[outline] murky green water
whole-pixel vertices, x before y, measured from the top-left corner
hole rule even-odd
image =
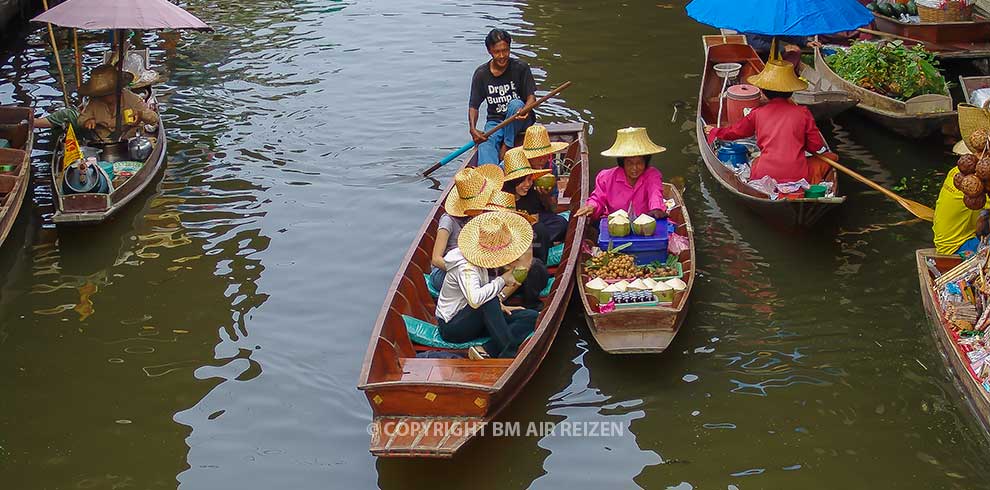
[[[95,229],[55,229],[47,222],[50,198],[41,172],[49,150],[46,134],[39,137],[33,198],[0,254],[0,476],[4,488],[437,488],[674,488],[681,489],[990,488],[989,445],[946,375],[919,302],[913,252],[929,245],[930,231],[880,195],[843,179],[848,203],[814,231],[793,234],[770,229],[721,191],[699,163],[693,128],[705,29],[685,17],[682,2],[493,2],[475,5],[450,2],[242,2],[237,5],[192,0],[185,5],[217,29],[216,33],[145,38],[157,62],[172,74],[163,95],[170,140],[169,166],[160,184],[113,222]],[[591,147],[597,155],[620,126],[643,125],[669,150],[658,159],[667,180],[682,176],[695,229],[701,271],[687,323],[670,351],[660,356],[613,357],[598,350],[573,304],[549,358],[502,420],[528,422],[611,422],[624,429],[619,437],[489,437],[476,440],[452,462],[375,460],[367,452],[370,407],[355,386],[373,320],[403,252],[438,194],[437,182],[415,178],[416,172],[466,141],[465,110],[470,73],[486,57],[481,38],[493,26],[507,26],[516,36],[515,53],[530,62],[543,90],[569,79],[576,84],[542,112],[543,121],[582,120],[589,124]],[[902,141],[850,115],[822,129],[850,165],[886,185],[908,183],[907,197],[931,203],[950,158],[936,141]],[[40,28],[0,53],[0,103],[31,104],[46,110],[60,99]],[[90,64],[104,47],[96,36],[84,36]]]

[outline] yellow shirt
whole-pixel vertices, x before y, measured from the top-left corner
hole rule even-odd
[[[953,182],[954,176],[959,173],[958,167],[954,166],[947,175],[942,185],[936,204],[933,223],[934,243],[938,253],[948,255],[955,253],[962,244],[975,236],[977,221],[979,213],[966,207],[963,202],[964,194],[956,188]]]

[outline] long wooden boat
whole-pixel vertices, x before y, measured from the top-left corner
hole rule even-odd
[[[830,210],[845,201],[845,197],[838,194],[838,182],[835,170],[830,167],[823,180],[829,182],[835,197],[783,199],[772,199],[767,195],[751,187],[741,180],[725,165],[718,158],[713,147],[707,143],[704,127],[710,121],[714,122],[717,118],[722,81],[712,68],[715,64],[733,62],[742,64],[741,79],[760,72],[764,64],[750,46],[743,44],[713,44],[706,49],[706,62],[699,97],[696,134],[702,158],[713,177],[731,194],[766,219],[784,226],[811,226]]]
[[[64,192],[62,160],[64,141],[60,139],[56,146],[59,150],[53,153],[50,169],[52,178],[55,209],[53,220],[56,224],[71,225],[88,225],[101,223],[112,217],[146,189],[164,167],[167,148],[166,133],[164,123],[160,120],[154,132],[143,135],[153,141],[153,150],[140,167],[128,177],[115,177],[109,193],[96,192],[71,194]],[[145,97],[150,108],[157,109],[157,101],[153,90],[149,89]]]
[[[0,169],[0,246],[4,242],[12,227],[21,208],[29,183],[31,171],[30,160],[33,144],[33,110],[28,107],[0,107],[0,139],[7,140],[9,148],[0,148],[0,165],[7,166]]]
[[[516,358],[479,360],[426,358],[415,356],[423,348],[410,341],[402,316],[406,315],[435,324],[434,303],[423,278],[431,269],[430,259],[438,221],[443,212],[442,204],[450,188],[449,184],[419,231],[418,237],[409,248],[389,289],[373,330],[357,387],[364,391],[373,411],[370,450],[374,455],[388,457],[451,457],[470,439],[483,433],[483,427],[510,403],[535,373],[549,349],[563,317],[572,292],[580,246],[586,223],[585,217],[570,220],[560,265],[550,270],[555,280],[537,321],[535,332],[521,347]],[[575,211],[588,197],[588,154],[584,125],[580,123],[547,125],[552,140],[572,143],[565,151],[565,161],[574,162],[568,174],[557,181],[562,190],[558,209]],[[476,165],[478,156],[474,152],[463,165]]]
[[[974,90],[981,89],[990,88],[990,76],[959,76],[960,88],[964,95],[964,100],[966,103],[971,104],[971,95]]]
[[[926,48],[940,58],[955,59],[967,59],[984,58],[990,56],[990,19],[975,12],[972,21],[928,23],[927,22],[917,23],[903,22],[897,19],[874,12],[874,24],[875,30],[918,41],[925,44]]]
[[[929,321],[931,331],[953,377],[975,415],[985,430],[990,430],[990,393],[981,384],[971,369],[968,357],[956,341],[957,337],[953,328],[946,319],[943,308],[934,285],[935,278],[928,266],[929,261],[933,263],[935,268],[941,273],[945,273],[960,263],[962,259],[956,256],[945,256],[937,254],[934,249],[924,249],[916,251],[916,256],[921,296]]]
[[[809,88],[803,91],[795,92],[792,97],[795,102],[808,108],[817,121],[827,121],[839,114],[854,107],[860,100],[848,92],[835,87],[812,67],[802,63],[800,69],[801,77],[808,81]],[[721,29],[727,34],[721,35],[703,36],[703,43],[707,52],[708,47],[720,44],[748,44],[744,35],[734,34],[735,31]]]
[[[664,197],[673,199],[675,204],[669,211],[670,220],[678,224],[677,232],[688,239],[689,247],[678,254],[678,258],[683,268],[683,280],[688,287],[676,296],[672,304],[655,306],[617,309],[606,313],[600,313],[597,299],[586,291],[585,286],[592,278],[584,269],[583,263],[591,257],[587,252],[581,254],[578,265],[579,272],[575,278],[590,331],[601,348],[610,354],[661,353],[668,347],[680,329],[688,310],[688,302],[695,278],[695,249],[692,225],[681,194],[672,184],[664,183]],[[587,233],[596,233],[592,227]]]
[[[863,88],[840,77],[827,64],[820,49],[815,49],[815,68],[826,80],[830,81],[833,85],[856,95],[860,101],[856,107],[862,114],[881,125],[903,136],[918,139],[938,131],[953,132],[951,128],[957,126],[957,115],[950,95],[947,90],[942,94],[927,94],[914,97],[906,101],[899,101]]]

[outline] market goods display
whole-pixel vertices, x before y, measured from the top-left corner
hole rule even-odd
[[[623,210],[619,210],[609,215],[607,224],[609,235],[613,237],[623,237],[629,235],[631,231],[631,224],[627,213]]]
[[[898,18],[901,15],[918,15],[918,7],[915,1],[912,0],[906,3],[886,2],[887,1],[880,2],[874,1],[866,5],[867,9],[885,16]]]
[[[632,231],[638,235],[645,236],[651,236],[655,233],[657,224],[656,220],[649,215],[643,214],[636,218],[632,223]]]
[[[960,156],[957,162],[958,173],[953,179],[953,185],[964,194],[963,202],[969,209],[976,210],[983,209],[987,201],[987,193],[990,188],[990,154],[980,157],[970,154]],[[984,131],[980,136],[983,140],[983,144],[987,145],[987,139],[990,134]],[[973,135],[970,135],[970,140],[974,140],[973,136],[978,132],[974,131]]]
[[[631,255],[617,252],[626,246],[622,246],[596,255],[587,260],[584,266],[590,277],[603,279],[607,281],[625,279],[636,281],[640,279],[673,277],[680,274],[677,256],[669,255],[666,262],[655,261],[648,264],[639,266],[635,264],[635,258]],[[639,289],[649,289],[647,286]]]
[[[904,101],[920,95],[929,94],[947,94],[946,81],[938,69],[938,64],[935,55],[920,45],[907,47],[900,41],[858,41],[847,49],[840,49],[825,59],[828,64],[837,75],[859,86],[888,97]]]

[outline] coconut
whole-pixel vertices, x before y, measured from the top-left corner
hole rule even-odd
[[[972,210],[980,210],[985,207],[987,198],[986,194],[979,194],[981,195],[974,196],[964,195],[963,201],[966,207]]]
[[[547,174],[538,178],[534,183],[537,188],[549,190],[553,188],[556,184],[556,177],[552,174]]]
[[[612,285],[618,288],[619,293],[620,292],[624,292],[628,290],[629,284],[626,280],[622,280]]]
[[[657,299],[657,301],[664,303],[668,303],[673,301],[674,289],[670,286],[664,282],[658,282],[652,290],[653,294]]]
[[[958,188],[967,196],[974,197],[985,193],[985,189],[981,180],[976,175],[967,175],[961,180],[961,184]]]
[[[656,286],[657,282],[651,278],[645,278],[647,279],[643,279],[644,286],[645,284],[649,290],[651,290]]]
[[[686,290],[687,286],[685,282],[679,278],[675,278],[665,281],[666,285],[670,286],[675,292],[680,292]]]
[[[608,231],[610,236],[615,237],[622,237],[627,236],[630,232],[630,223],[628,218],[620,216],[609,218],[608,225]]]
[[[974,173],[979,160],[977,156],[970,154],[962,155],[957,161],[957,166],[962,174],[966,175]]]
[[[603,291],[610,285],[600,278],[596,278],[585,284],[586,291],[597,299],[599,303],[607,303],[610,297],[609,293],[604,295]]]
[[[982,151],[987,148],[989,139],[990,141],[990,132],[985,128],[979,128],[973,131],[967,140],[967,143],[971,151],[978,152]]]
[[[620,216],[628,219],[629,217],[628,213],[624,210],[620,209],[612,213],[608,216],[610,220],[615,217],[619,217]]]
[[[649,290],[650,288],[646,286],[643,280],[637,277],[633,282],[629,284],[628,289],[631,290]]]
[[[652,236],[656,230],[656,220],[649,215],[643,214],[635,219],[632,224],[632,229],[634,233],[644,236]]]

